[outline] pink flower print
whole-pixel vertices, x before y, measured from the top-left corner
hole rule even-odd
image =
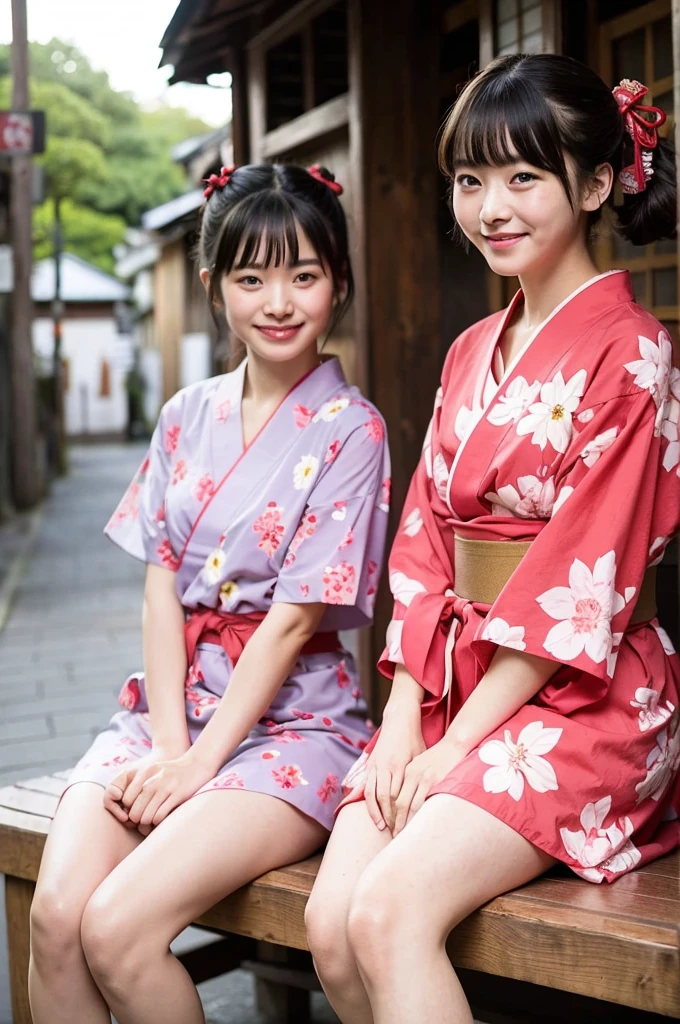
[[[167,429],[164,436],[163,445],[165,453],[171,456],[177,450],[180,433],[180,428],[178,424]]]
[[[354,688],[351,693],[352,698],[357,701],[361,699],[362,693],[361,695],[361,690],[358,688]]]
[[[280,545],[284,529],[281,519],[284,509],[272,501],[258,518],[253,525],[253,530],[262,534],[257,546],[271,558]]]
[[[266,750],[261,755],[262,760],[272,760],[277,758],[281,756],[281,752],[277,750]]]
[[[244,781],[241,775],[235,771],[230,771],[216,777],[210,784],[208,788],[215,789],[244,788]]]
[[[206,697],[199,697],[196,701],[195,697],[189,697],[189,694],[186,694],[187,698],[196,704],[194,711],[194,717],[200,717],[203,710],[208,707],[215,705],[219,703],[219,698],[213,695]]]
[[[378,508],[382,511],[389,512],[392,482],[390,477],[388,477],[383,479],[381,487],[381,496]]]
[[[305,779],[299,766],[294,764],[282,766],[280,769],[272,769],[272,776],[277,784],[283,789],[293,789],[300,785],[308,785],[307,779]]]
[[[345,735],[340,734],[342,735],[339,735],[339,739],[349,746],[354,747],[355,745],[354,741],[350,738]]]
[[[228,399],[220,403],[216,408],[216,418],[217,422],[225,422],[228,418],[231,411],[231,401]]]
[[[343,689],[347,687],[351,680],[346,668],[346,663],[343,658],[337,666],[336,671],[338,686]]]
[[[189,667],[185,683],[185,689],[189,689],[204,682],[204,676],[201,669],[200,663],[200,659],[197,658],[191,666]]]
[[[293,564],[296,560],[296,552],[305,539],[310,538],[315,533],[317,526],[317,517],[314,513],[305,512],[298,528],[289,546],[284,564],[286,567]]]
[[[290,710],[294,716],[299,719],[304,720],[312,720],[315,716],[311,713],[295,708]]]
[[[149,467],[150,463],[150,457],[146,456],[138,471],[137,478],[136,477],[138,484],[143,482]]]
[[[171,485],[174,486],[186,477],[187,473],[187,466],[184,460],[180,459],[175,465],[173,471],[171,481]]]
[[[209,474],[205,473],[197,482],[194,489],[194,495],[197,501],[202,502],[207,498],[212,496],[214,492],[214,486],[212,478]]]
[[[139,495],[141,490],[140,485],[137,481],[133,481],[130,485],[113,515],[109,523],[110,528],[114,528],[122,523],[125,519],[129,518],[135,520],[138,516]]]
[[[152,747],[152,743],[149,739],[143,738],[142,738],[141,742],[144,747],[149,749]]]
[[[294,731],[288,730],[282,730],[276,736],[276,742],[282,743],[297,742],[305,742],[304,736]],[[279,725],[277,729],[281,728]]]
[[[323,577],[323,582],[325,586],[324,597],[324,602],[328,604],[352,604],[356,590],[356,571],[353,565],[344,561],[333,567],[326,567]]]
[[[165,504],[159,506],[154,515],[154,521],[162,530],[165,526]]]
[[[300,584],[300,588],[301,594],[303,598],[307,598],[309,596],[310,590],[309,586],[305,584]]]
[[[344,549],[350,546],[354,541],[354,537],[353,530],[349,529],[342,542],[338,545],[339,549]]]
[[[377,582],[378,570],[379,568],[377,563],[373,560],[369,560],[367,568],[367,596],[375,595]]]
[[[313,411],[300,404],[296,404],[293,409],[293,416],[296,427],[302,428],[306,427],[312,420],[315,414]]]
[[[169,540],[165,539],[159,546],[157,549],[157,553],[160,557],[163,565],[167,568],[176,571],[180,567],[180,562],[173,550]]]
[[[132,760],[129,756],[118,755],[105,762],[101,762],[103,767],[120,766],[130,762]]]
[[[339,790],[339,781],[337,776],[332,774],[328,774],[325,780],[317,791],[317,795],[323,804],[327,803],[330,797],[334,795]]]
[[[385,432],[384,427],[381,419],[377,414],[373,414],[370,418],[364,425],[369,438],[376,443],[380,443],[384,440]]]
[[[347,502],[342,500],[334,502],[334,506],[335,510],[332,514],[332,518],[337,521],[342,521],[346,518],[347,510],[346,511]]]
[[[140,695],[139,684],[137,680],[133,678],[128,680],[123,684],[118,697],[118,703],[129,711],[134,710],[140,700]]]
[[[339,440],[335,440],[328,448],[325,457],[324,462],[327,464],[334,462],[337,457],[339,453],[340,448],[340,444]]]
[[[333,723],[332,719],[328,717],[323,717],[321,720],[323,724],[327,727],[332,727]]]

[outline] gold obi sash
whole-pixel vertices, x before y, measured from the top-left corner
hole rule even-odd
[[[455,594],[464,600],[485,604],[493,604],[528,550],[532,542],[472,540],[455,535],[454,565],[455,569]],[[657,616],[656,591],[656,566],[647,569],[630,620],[631,625],[649,621]]]

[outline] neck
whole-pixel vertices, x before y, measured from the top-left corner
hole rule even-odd
[[[292,360],[279,363],[264,359],[248,348],[248,360],[244,385],[244,398],[248,398],[258,404],[266,405],[280,401],[300,379],[319,365],[320,358],[314,345]]]
[[[524,305],[520,319],[527,327],[535,328],[545,321],[560,303],[578,288],[599,274],[598,270],[586,248],[580,248],[567,253],[561,258],[558,267],[550,266],[544,269],[538,269],[519,278],[524,298]]]

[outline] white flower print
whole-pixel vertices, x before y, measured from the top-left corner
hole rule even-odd
[[[434,406],[435,411],[443,405],[443,387],[440,385],[437,390],[435,395]]]
[[[464,405],[458,410],[454,424],[454,431],[458,440],[463,441],[467,435],[468,431],[473,420],[473,410]]]
[[[400,571],[391,571],[389,577],[390,587],[393,597],[406,607],[410,605],[417,593],[426,593],[426,587],[418,581],[410,578]]]
[[[404,522],[403,531],[407,536],[412,537],[417,536],[423,525],[423,519],[421,509],[417,507],[413,509]]]
[[[657,623],[653,626],[658,636],[664,651],[667,655],[672,655],[676,653],[673,643],[665,630]]]
[[[574,488],[568,485],[562,487],[554,503],[552,511],[553,518],[557,512],[568,498],[573,492]]]
[[[526,643],[524,642],[525,630],[523,626],[516,626],[512,627],[503,619],[499,617],[495,617],[485,624],[482,634],[482,638],[502,646],[522,651],[526,649]]]
[[[506,485],[499,488],[497,493],[492,492],[485,494],[485,499],[491,503],[493,515],[507,515],[508,510],[515,516],[523,518],[549,518],[552,512],[555,496],[554,477],[549,477],[543,481],[534,476],[529,475],[517,478],[517,489],[512,485]]]
[[[676,467],[680,461],[680,369],[672,367],[669,385],[669,393],[666,401],[663,420],[661,426],[661,434],[668,442],[664,455],[663,464],[665,470],[670,471]]]
[[[624,608],[629,599],[615,591],[616,557],[613,550],[598,558],[592,572],[587,565],[578,559],[574,559],[569,571],[569,587],[558,586],[538,596],[537,600],[543,610],[559,622],[548,631],[543,647],[559,661],[570,662],[584,652],[596,663],[602,663],[611,653],[613,642],[610,620]],[[635,592],[634,588],[630,588],[631,598]]]
[[[349,398],[343,398],[337,397],[323,404],[319,410],[314,416],[312,421],[315,422],[322,420],[326,422],[330,422],[346,409],[350,403]]]
[[[479,757],[486,764],[493,765],[483,775],[483,787],[486,792],[497,793],[507,792],[512,799],[518,802],[524,791],[525,780],[534,791],[541,793],[558,790],[558,784],[554,768],[542,755],[553,749],[564,730],[557,728],[544,728],[542,720],[527,724],[521,731],[516,744],[512,740],[510,730],[504,730],[504,740],[490,740],[479,749]]]
[[[224,552],[221,548],[215,548],[208,556],[205,562],[203,571],[206,578],[213,584],[219,581],[222,569],[226,561],[226,556]]]
[[[396,620],[392,619],[388,627],[386,633],[386,643],[387,655],[390,661],[397,663],[403,663],[403,657],[401,645],[403,630],[403,620]]]
[[[541,385],[539,381],[535,381],[530,385],[523,376],[517,376],[509,385],[504,395],[499,397],[498,401],[491,410],[488,416],[488,421],[494,425],[501,426],[519,420],[540,393]]]
[[[432,417],[429,423],[425,437],[422,450],[425,466],[426,474],[429,480],[432,478],[433,469],[432,464],[432,438],[434,421]]]
[[[607,450],[613,444],[618,432],[618,427],[612,427],[597,436],[590,442],[585,447],[580,454],[584,461],[584,464],[590,468],[598,461],[603,451]]]
[[[449,473],[444,457],[441,453],[437,453],[434,460],[433,467],[433,477],[436,490],[442,501],[446,502],[447,492],[447,488]]]
[[[652,566],[659,564],[663,558],[665,550],[670,538],[662,536],[658,536],[653,542],[649,550],[649,558],[653,559],[650,564]]]
[[[612,642],[611,649],[607,657],[607,675],[611,678],[613,678],[619,654],[620,643],[623,637],[623,632],[614,632],[612,635]]]
[[[665,406],[668,395],[672,360],[672,344],[666,332],[662,330],[658,334],[658,345],[644,336],[638,336],[639,350],[641,359],[624,364],[625,369],[635,375],[634,383],[641,388],[649,391],[657,407],[656,428],[657,437],[660,432],[665,413]]]
[[[593,419],[594,415],[594,409],[586,409],[577,415],[576,418],[579,422],[584,424],[589,422]]]
[[[296,465],[294,469],[294,486],[296,490],[301,490],[308,489],[312,484],[318,470],[319,460],[315,455],[304,455]]]
[[[530,405],[527,413],[517,424],[516,430],[519,435],[532,434],[531,441],[543,450],[549,442],[555,450],[561,453],[566,451],[573,431],[572,416],[578,406],[580,397],[584,394],[587,373],[585,369],[580,369],[565,383],[562,373],[558,371],[553,380],[542,384],[540,391],[540,401]]]
[[[237,602],[240,588],[236,582],[232,581],[227,581],[220,586],[219,596],[221,609],[225,611],[229,611],[234,607]]]
[[[630,701],[631,707],[639,709],[638,724],[641,732],[645,732],[654,727],[662,724],[669,719],[675,709],[673,704],[666,700],[666,706],[660,706],[660,693],[648,687],[638,687],[635,692],[635,699]]]
[[[667,728],[658,733],[655,744],[647,758],[645,779],[636,785],[637,798],[636,803],[640,803],[647,798],[657,801],[662,797],[680,766],[680,732],[675,721],[672,733]]]
[[[629,870],[641,861],[641,854],[629,839],[633,832],[633,825],[629,817],[619,818],[617,822],[604,829],[604,821],[611,809],[612,797],[608,794],[596,803],[587,803],[580,814],[581,831],[574,831],[564,828],[560,828],[560,834],[567,853],[580,867],[577,871],[582,877],[592,882],[601,882],[606,876],[605,872],[611,874],[618,874]]]

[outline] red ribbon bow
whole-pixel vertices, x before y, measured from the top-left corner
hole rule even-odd
[[[660,107],[643,105],[639,102],[649,91],[646,86],[635,80],[625,79],[612,91],[625,122],[625,127],[633,142],[634,148],[634,162],[621,170],[619,177],[624,193],[635,194],[644,191],[653,174],[652,157],[658,142],[658,129],[666,122],[666,114]],[[655,118],[651,121],[643,114],[651,114]]]
[[[209,199],[213,192],[217,189],[222,189],[229,183],[236,167],[222,167],[219,175],[215,174],[211,174],[207,179],[203,179],[207,186],[203,194],[206,199]]]
[[[342,185],[335,180],[333,176],[327,177],[330,173],[324,169],[318,164],[308,167],[308,173],[313,177],[328,187],[337,195],[342,195],[344,190]]]

